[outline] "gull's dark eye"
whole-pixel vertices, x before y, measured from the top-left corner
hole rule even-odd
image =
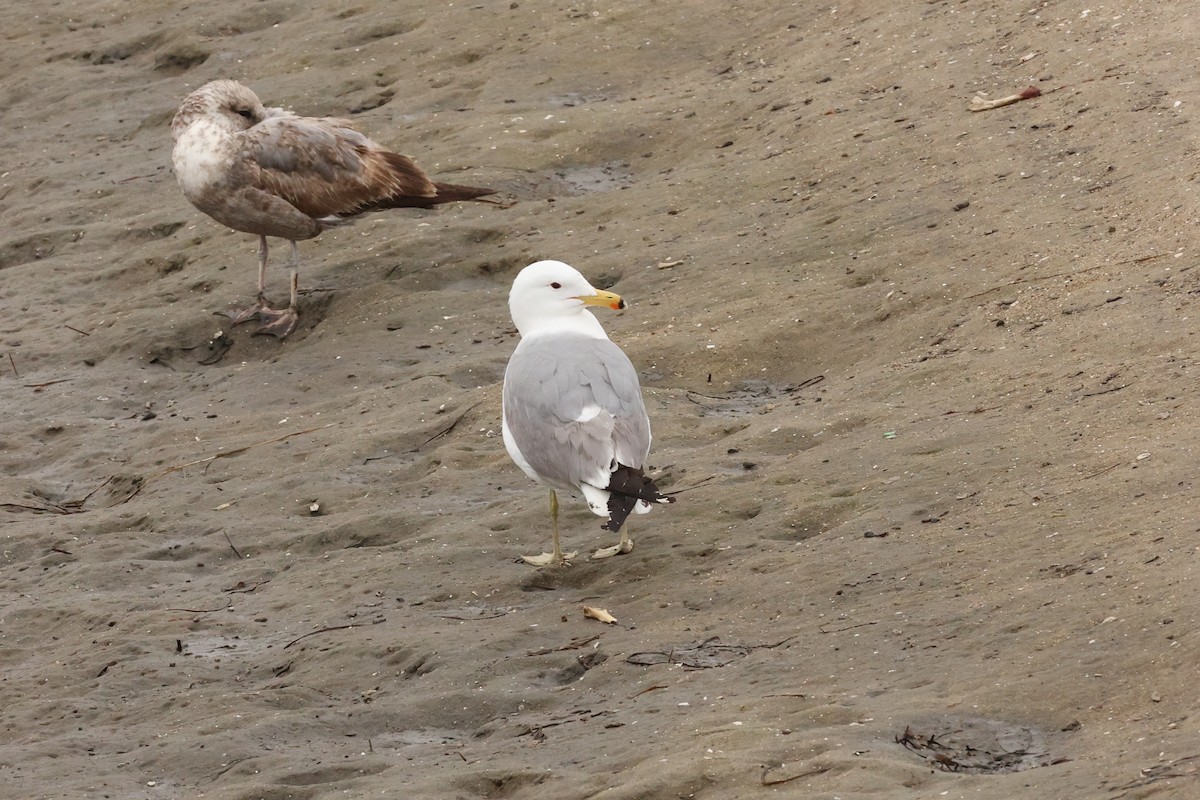
[[[234,110],[238,115],[248,120],[254,120],[255,118],[254,114],[252,110],[248,108],[238,108]]]
[[[552,289],[553,289],[557,290],[562,288],[560,283],[558,282],[552,282],[550,285]]]

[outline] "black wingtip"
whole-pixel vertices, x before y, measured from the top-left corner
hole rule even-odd
[[[608,502],[609,520],[603,527],[614,532],[618,532],[639,501],[655,503],[673,503],[675,498],[662,494],[650,478],[645,475],[642,469],[619,464],[617,468],[612,474],[606,489],[610,493]]]

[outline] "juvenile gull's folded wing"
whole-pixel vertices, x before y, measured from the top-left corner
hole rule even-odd
[[[312,217],[345,216],[371,210],[395,197],[434,198],[437,194],[436,186],[413,161],[404,156],[386,151],[362,134],[348,127],[347,121],[330,118],[309,118],[282,115],[270,116],[242,134],[246,154],[254,173],[254,183],[258,188],[280,197]]]

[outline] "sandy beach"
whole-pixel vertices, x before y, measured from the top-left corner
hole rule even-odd
[[[1190,377],[1197,371],[1197,12],[1181,2],[676,3],[223,2],[83,2],[8,8],[0,65],[0,797],[83,799],[570,798],[1063,799],[1190,798],[1200,793],[1200,742],[1195,675],[1198,418]],[[511,463],[501,440],[501,379],[517,340],[506,300],[518,270],[545,258],[563,260],[629,304],[598,316],[638,369],[654,434],[649,474],[678,501],[631,520],[632,554],[542,569],[518,561],[550,545],[547,494]],[[282,341],[214,314],[254,299],[257,238],[222,227],[189,205],[172,175],[170,122],[183,96],[218,77],[245,82],[267,103],[307,115],[346,117],[378,143],[412,157],[434,180],[496,188],[506,203],[383,212],[301,243],[300,325]],[[586,553],[613,540],[579,498],[563,499],[563,546]],[[287,299],[286,243],[273,241],[267,294]],[[973,113],[972,98],[1001,99],[1033,86],[1037,96]],[[584,617],[584,606],[608,610],[615,624]]]

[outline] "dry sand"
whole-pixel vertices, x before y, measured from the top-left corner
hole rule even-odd
[[[0,53],[0,536],[0,796],[7,798],[1085,798],[1194,797],[1200,794],[1200,733],[1196,694],[1197,436],[1195,119],[1200,33],[1192,3],[990,2],[688,3],[208,2],[84,2],[7,4]],[[438,179],[500,188],[515,205],[381,214],[302,245],[302,325],[284,342],[234,329],[228,351],[204,354],[225,309],[253,297],[256,240],[217,226],[186,203],[169,169],[169,119],[187,91],[215,77],[235,78],[297,113],[350,115],[373,139],[412,156]],[[505,299],[517,269],[538,258],[564,259],[632,304],[602,321],[640,369],[656,437],[650,463],[680,502],[634,521],[635,552],[619,559],[539,571],[514,560],[549,543],[546,495],[509,462],[500,439],[500,377],[516,341]],[[564,544],[587,551],[611,539],[576,500],[564,515]],[[1043,96],[975,115],[967,107],[977,90],[1002,97],[1032,84]],[[618,625],[583,618],[583,605],[609,609]],[[271,270],[271,295],[285,296],[285,270]]]

